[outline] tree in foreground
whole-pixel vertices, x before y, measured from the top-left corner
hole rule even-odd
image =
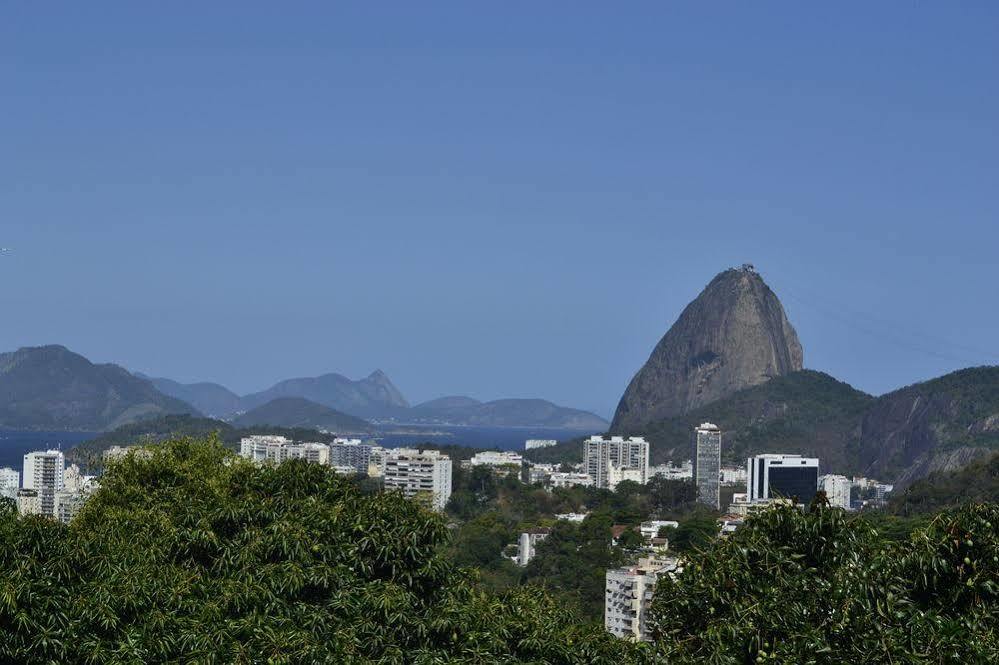
[[[454,568],[445,557],[446,529],[442,519],[393,493],[367,493],[323,467],[296,461],[260,467],[238,458],[214,441],[176,440],[151,448],[147,456],[132,454],[106,471],[100,488],[69,527],[40,518],[20,518],[8,505],[0,508],[0,662],[119,663],[180,662],[231,663],[490,663],[535,662],[565,663],[636,662],[643,650],[584,625],[540,589],[522,588],[497,596],[480,591],[470,574]]]
[[[676,579],[662,578],[657,587],[653,608],[658,657],[678,663],[999,663],[999,543],[993,525],[999,525],[999,508],[993,504],[971,504],[958,511],[938,515],[927,527],[915,530],[906,542],[883,540],[867,520],[819,505],[805,513],[790,507],[774,507],[754,517],[732,536],[691,556],[685,570]]]

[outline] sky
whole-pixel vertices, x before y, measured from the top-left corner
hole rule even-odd
[[[0,245],[14,249],[0,256],[0,350],[58,342],[97,361],[184,381],[215,380],[240,393],[261,390],[279,379],[335,371],[357,379],[380,367],[413,403],[451,393],[481,398],[539,397],[610,416],[627,383],[686,304],[721,270],[751,261],[779,296],[804,345],[805,363],[875,395],[968,365],[999,364],[999,5],[990,2],[780,3],[110,3],[12,3],[0,12]]]

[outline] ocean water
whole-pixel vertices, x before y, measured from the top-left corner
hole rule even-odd
[[[23,457],[26,453],[51,449],[59,449],[66,451],[79,443],[95,438],[98,434],[82,432],[38,432],[6,431],[0,430],[0,467],[9,467],[22,472],[23,465]]]
[[[561,442],[588,436],[596,432],[576,430],[545,428],[501,428],[441,426],[427,428],[426,432],[398,434],[389,432],[375,436],[381,446],[392,448],[403,447],[417,447],[422,443],[431,443],[439,445],[453,445],[500,450],[523,450],[526,439],[554,439]]]

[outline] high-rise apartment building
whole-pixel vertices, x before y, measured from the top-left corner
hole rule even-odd
[[[365,444],[359,439],[345,439],[337,438],[330,446],[330,463],[335,466],[352,466],[356,473],[369,474],[369,467],[373,446]]]
[[[434,511],[443,511],[449,499],[452,489],[452,464],[449,457],[433,450],[422,451],[400,448],[386,451],[384,471],[384,485],[387,490],[398,489],[407,497],[423,501]]]
[[[761,454],[751,458],[747,462],[747,484],[748,502],[753,503],[779,498],[791,500],[798,504],[809,504],[814,497],[818,488],[818,476],[819,460],[815,458],[804,458],[799,455],[779,454]]]
[[[619,481],[625,479],[633,480],[643,485],[647,483],[649,475],[649,444],[641,437],[626,438],[618,436],[610,437],[592,436],[585,442],[584,453],[583,471],[593,478],[594,487],[614,490]]]
[[[5,497],[16,501],[17,492],[20,487],[20,473],[16,470],[5,467],[0,469],[0,497]]]
[[[23,489],[36,491],[39,505],[39,513],[48,516],[55,516],[54,494],[64,488],[65,459],[62,452],[57,450],[48,450],[28,453],[23,456],[24,463],[22,478]]]
[[[695,429],[694,452],[693,456],[694,466],[694,477],[697,501],[713,508],[719,511],[721,502],[720,491],[721,456],[722,432],[717,426],[711,423],[704,423]]]
[[[851,496],[852,480],[842,475],[828,474],[818,478],[819,488],[825,492],[827,498],[831,506],[849,510],[851,506]]]
[[[638,565],[606,571],[605,581],[605,629],[616,636],[627,639],[647,641],[652,641],[651,631],[648,621],[650,606],[657,581],[661,575],[678,571],[677,559],[648,557],[639,559]]]

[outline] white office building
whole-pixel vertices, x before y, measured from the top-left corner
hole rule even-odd
[[[533,439],[525,441],[525,450],[529,450],[541,448],[550,447],[557,445],[557,440],[543,439]]]
[[[20,473],[14,469],[4,467],[0,469],[0,497],[8,498],[16,501],[18,489],[20,489]]]
[[[696,500],[717,510],[720,510],[720,484],[722,432],[715,424],[705,422],[695,429],[694,472],[694,479],[696,487]]]
[[[55,517],[54,493],[64,488],[65,459],[62,452],[57,450],[30,452],[23,457],[24,462],[22,478],[23,489],[36,491],[39,505],[39,514]]]
[[[649,612],[656,583],[661,575],[679,572],[677,559],[648,557],[640,559],[637,565],[607,571],[605,581],[605,630],[621,638],[635,640],[651,641],[652,637],[648,619]]]
[[[452,489],[452,464],[449,457],[433,450],[419,451],[414,449],[400,448],[388,451],[385,457],[384,484],[386,490],[398,489],[407,497],[425,501],[430,508],[436,511],[443,511],[449,499]]]
[[[753,503],[775,499],[787,499],[799,504],[807,505],[813,499],[818,488],[818,476],[819,460],[815,458],[807,458],[794,454],[760,454],[747,460],[747,485],[748,502]]]
[[[849,510],[851,506],[851,498],[852,480],[842,475],[828,474],[821,476],[818,480],[820,489],[825,492],[827,498],[831,506]]]
[[[594,487],[614,490],[618,482],[624,479],[629,479],[644,485],[648,482],[649,466],[649,443],[642,437],[625,438],[618,436],[611,437],[592,436],[585,442],[583,471],[593,478]],[[624,470],[630,470],[635,473],[624,474]]]

